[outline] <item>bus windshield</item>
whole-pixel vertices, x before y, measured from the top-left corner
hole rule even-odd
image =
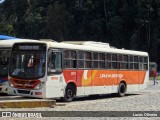
[[[7,77],[8,77],[8,68],[9,58],[11,51],[10,49],[0,49],[0,78]]]
[[[18,78],[30,79],[34,79],[35,77],[35,79],[43,77],[45,74],[45,70],[46,56],[45,52],[32,51],[22,52],[18,51],[14,51],[11,56],[9,72],[10,76]]]

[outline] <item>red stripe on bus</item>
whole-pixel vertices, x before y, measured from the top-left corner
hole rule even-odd
[[[131,71],[126,70],[122,71],[112,70],[64,70],[63,72],[66,83],[68,83],[70,81],[74,81],[76,83],[77,87],[86,86],[100,86],[107,85],[105,86],[114,85],[112,84],[117,85],[123,80],[128,84],[132,85],[135,84],[143,84],[146,75],[146,71],[137,71],[135,70]],[[74,75],[73,73],[74,71]]]

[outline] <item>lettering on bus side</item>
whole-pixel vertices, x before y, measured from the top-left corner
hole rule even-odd
[[[121,78],[119,79],[123,78],[123,74],[100,74],[100,78]]]
[[[58,80],[58,77],[51,77],[51,80]]]
[[[71,75],[76,75],[76,72],[71,72]]]

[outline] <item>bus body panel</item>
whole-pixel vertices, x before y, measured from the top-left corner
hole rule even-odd
[[[21,89],[8,86],[8,94],[11,95],[16,95],[21,96],[32,97],[30,96],[37,98],[47,98],[45,94],[46,88],[44,87],[38,90],[33,90],[25,89]]]
[[[144,71],[140,71],[139,74],[139,80],[133,78],[132,82],[128,79],[130,78],[132,79],[133,74],[137,73],[138,71],[119,71],[117,75],[117,70],[113,71],[105,70],[101,71],[93,70],[88,70],[85,74],[86,70],[77,70],[77,71],[82,74],[77,74],[79,80],[77,80],[77,83],[79,83],[79,85],[77,88],[77,96],[82,95],[102,94],[112,93],[116,93],[118,88],[118,85],[117,78],[119,82],[122,80],[126,82],[127,84],[127,92],[130,92],[137,91],[146,87],[146,82],[148,77],[146,76],[149,74]],[[33,94],[32,97],[46,98],[63,97],[65,88],[64,88],[67,84],[71,82],[75,82],[75,70],[69,70],[65,71],[64,69],[63,74],[59,75],[49,76],[45,79],[47,79],[46,84],[41,90],[29,90],[34,93]],[[30,94],[24,94],[18,93],[16,89],[15,88],[11,88],[10,94],[16,94],[12,91],[16,90],[17,95],[28,96],[30,96]],[[44,94],[42,95],[35,95],[35,92],[41,92]],[[23,90],[25,89],[21,89],[17,88],[19,90]],[[108,81],[112,81],[113,82],[108,82]],[[43,92],[46,91],[46,93]],[[145,85],[144,83],[145,80]],[[81,87],[80,85],[81,83]]]
[[[113,93],[117,92],[119,83],[122,81],[125,81],[127,85],[127,91],[125,92],[136,91],[137,91],[146,87],[147,86],[143,83],[148,79],[146,71],[129,71],[125,70],[123,71],[111,70],[98,70],[100,71],[94,70],[77,70],[77,79],[78,77],[77,82],[77,95],[85,95],[98,94]],[[66,72],[64,69],[64,77],[67,85],[68,78],[68,74],[65,74],[69,72]]]
[[[78,87],[78,77],[77,79],[78,74],[76,70],[63,70],[63,76],[65,77],[64,81],[65,81],[67,85],[69,82],[72,82],[76,84],[77,84]],[[81,76],[80,74],[79,76]]]
[[[64,79],[62,74],[58,75],[49,76],[47,77],[46,86],[46,98],[60,97],[64,96],[64,91],[63,87],[64,89],[63,85],[64,87],[63,79]]]
[[[29,96],[41,98],[46,98],[46,81],[47,77],[46,74],[43,78],[34,80],[30,79],[30,80],[19,79],[10,77],[9,80],[9,84],[12,84],[13,87],[12,87],[9,85],[7,86],[8,90],[8,94],[15,95],[24,96],[28,96],[29,98]],[[42,84],[42,88],[38,89],[34,89],[37,85],[41,84]]]
[[[77,78],[76,85],[77,83],[77,87],[81,87],[85,85],[82,85],[82,79],[83,71],[85,70],[77,70],[77,75],[76,73]],[[66,75],[65,77],[65,73],[64,76],[65,80],[67,80]],[[64,70],[64,74],[65,72],[67,70]]]
[[[147,85],[149,81],[149,71],[146,71],[144,78],[144,82],[140,84],[139,85],[139,90],[141,90],[147,88]]]
[[[77,70],[77,80],[76,85],[77,83],[77,87],[94,86],[105,86],[120,85],[118,84],[122,81],[124,81],[128,84],[126,85],[135,84],[143,84],[146,76],[146,71],[136,71],[138,70],[130,71],[118,71],[117,73],[117,70]],[[76,80],[72,79],[71,78],[68,74],[68,70],[64,70],[63,73],[64,73],[64,77],[67,84],[69,81],[73,81],[75,82]]]

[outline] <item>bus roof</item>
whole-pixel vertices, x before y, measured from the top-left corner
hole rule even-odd
[[[41,43],[46,43],[49,49],[50,48],[57,48],[64,49],[62,48],[67,49],[79,50],[90,51],[104,52],[115,53],[124,54],[139,55],[144,56],[148,56],[148,53],[146,52],[138,51],[130,50],[122,49],[118,49],[114,47],[108,47],[104,48],[106,47],[95,46],[91,46],[87,44],[86,45],[84,44],[80,45],[78,44],[74,44],[62,42],[45,41],[26,41],[26,42]]]
[[[0,48],[3,48],[12,47],[13,44],[17,42],[25,42],[29,41],[30,42],[35,41],[37,40],[27,39],[9,39],[7,40],[0,40]]]

